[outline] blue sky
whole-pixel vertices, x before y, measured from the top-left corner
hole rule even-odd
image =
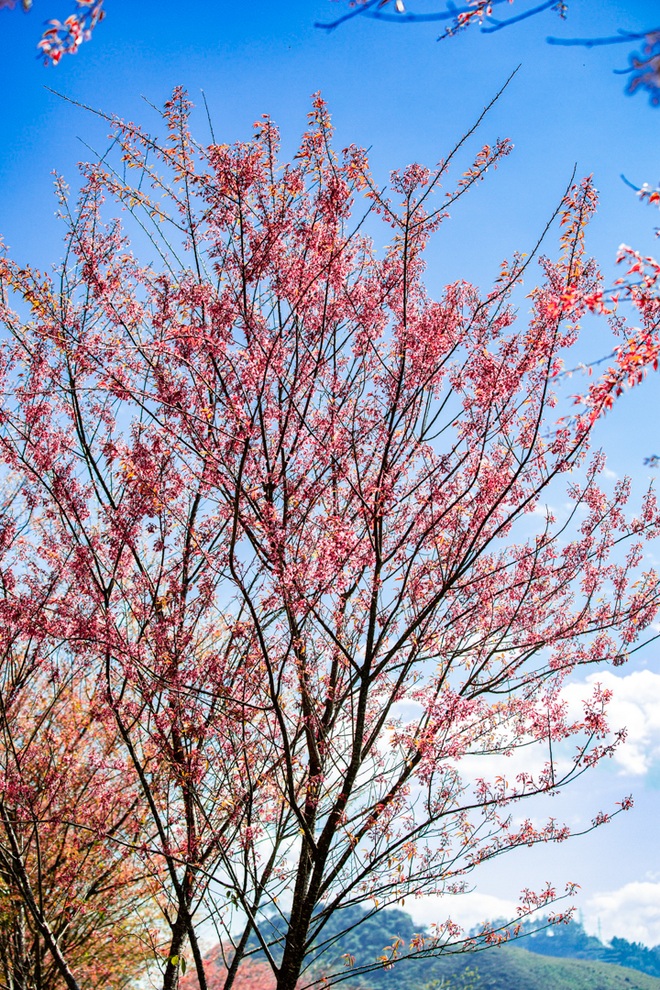
[[[158,120],[143,98],[159,106],[180,83],[198,105],[204,90],[219,143],[248,138],[253,121],[268,112],[282,128],[284,154],[293,154],[314,92],[321,89],[333,115],[340,147],[352,142],[369,147],[373,170],[384,183],[390,170],[414,161],[433,164],[454,145],[517,65],[521,68],[479,132],[481,142],[507,136],[516,150],[460,207],[430,256],[429,283],[439,287],[460,276],[487,287],[504,255],[530,249],[558,201],[576,163],[579,176],[593,173],[602,201],[587,242],[610,279],[616,276],[614,260],[619,243],[627,242],[644,253],[660,252],[653,230],[660,215],[639,203],[620,178],[621,172],[636,184],[660,179],[660,111],[650,108],[645,95],[624,96],[625,78],[612,71],[627,64],[626,46],[594,49],[550,47],[545,36],[583,37],[653,26],[658,0],[572,0],[567,24],[550,13],[487,37],[472,31],[437,44],[437,25],[388,25],[359,18],[329,34],[313,26],[343,9],[329,0],[249,0],[191,0],[186,6],[169,0],[106,0],[107,18],[77,55],[46,69],[34,55],[43,20],[69,14],[68,0],[35,0],[31,15],[0,10],[0,75],[2,90],[0,166],[0,233],[18,261],[44,268],[61,257],[61,240],[52,188],[52,169],[76,185],[76,163],[93,155],[84,145],[103,151],[107,125],[59,95],[148,125]],[[588,838],[510,858],[476,875],[478,892],[449,906],[455,919],[469,923],[504,912],[521,887],[573,880],[582,885],[579,903],[588,928],[653,943],[660,943],[660,860],[656,839],[660,808],[660,646],[653,646],[633,666],[603,675],[615,691],[613,726],[627,724],[632,738],[625,752],[583,785],[559,797],[550,812],[578,824],[633,791],[637,808]],[[632,475],[638,493],[649,481],[644,455],[660,453],[658,379],[653,376],[598,427],[612,476]],[[599,358],[611,345],[601,324],[588,327],[580,354],[584,360]],[[421,922],[446,917],[447,907],[421,902],[406,905]],[[204,111],[195,118],[200,141],[210,139]],[[418,9],[432,9],[432,0],[418,0]]]

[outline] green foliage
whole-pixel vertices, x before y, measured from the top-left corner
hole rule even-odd
[[[433,979],[420,987],[420,990],[480,990],[480,978],[478,969],[467,966],[465,970],[456,977],[451,979],[445,977]]]

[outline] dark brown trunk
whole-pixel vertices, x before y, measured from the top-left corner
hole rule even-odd
[[[179,982],[180,964],[180,958],[185,938],[186,930],[186,923],[182,912],[179,912],[172,928],[172,934],[163,982],[163,990],[177,990]],[[172,961],[176,958],[176,962]]]

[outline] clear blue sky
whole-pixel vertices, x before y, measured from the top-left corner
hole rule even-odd
[[[374,171],[384,182],[389,171],[416,160],[432,165],[456,142],[519,62],[521,69],[481,130],[482,142],[508,135],[516,151],[460,208],[431,254],[430,283],[441,286],[459,276],[487,287],[504,255],[531,247],[564,189],[576,162],[579,175],[593,173],[602,201],[588,244],[612,279],[617,245],[626,241],[645,253],[660,252],[653,230],[660,216],[637,202],[619,174],[639,184],[660,178],[660,110],[651,110],[645,96],[624,97],[625,78],[611,71],[626,64],[626,47],[592,49],[548,47],[544,36],[591,36],[652,26],[659,18],[657,0],[571,0],[567,25],[550,13],[488,37],[471,30],[453,40],[436,43],[437,25],[385,25],[359,18],[330,34],[313,27],[342,9],[330,0],[190,0],[186,5],[167,0],[106,0],[107,18],[75,57],[65,57],[57,67],[44,68],[34,55],[43,20],[69,14],[69,0],[35,0],[31,15],[0,10],[1,147],[0,152],[0,232],[16,260],[45,268],[62,254],[50,173],[57,169],[75,186],[76,162],[92,156],[81,141],[102,151],[107,126],[48,90],[50,86],[69,98],[146,124],[157,119],[144,100],[161,105],[176,84],[184,84],[197,104],[205,90],[218,142],[248,138],[253,120],[268,112],[282,128],[284,154],[291,153],[303,128],[312,93],[321,89],[333,114],[340,147],[352,142],[370,147]],[[633,790],[637,809],[589,838],[511,858],[476,876],[478,894],[450,906],[452,916],[468,923],[503,912],[522,886],[571,880],[582,884],[580,903],[586,925],[594,932],[600,918],[602,932],[660,944],[660,854],[657,849],[657,823],[660,818],[660,646],[655,646],[633,667],[606,674],[616,689],[615,727],[627,723],[632,739],[626,752],[580,788],[561,796],[548,812],[578,824]],[[631,474],[639,491],[650,478],[642,457],[660,450],[658,377],[626,397],[621,409],[602,423],[600,440],[610,454],[609,469],[617,475]],[[581,353],[585,360],[601,356],[611,346],[603,328],[589,330]],[[421,902],[407,906],[420,921],[445,918],[448,909]],[[209,138],[204,112],[196,116],[199,140]],[[418,0],[418,9],[432,9],[432,0]]]

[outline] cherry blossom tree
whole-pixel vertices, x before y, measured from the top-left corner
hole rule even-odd
[[[622,663],[639,645],[660,603],[658,577],[643,565],[643,542],[659,532],[660,518],[652,490],[631,513],[629,484],[603,485],[604,456],[588,450],[595,423],[658,357],[657,308],[647,293],[634,300],[645,319],[636,332],[614,321],[624,340],[610,368],[574,406],[559,395],[563,362],[578,339],[581,316],[610,309],[596,265],[584,255],[584,228],[596,205],[590,181],[571,186],[556,212],[561,232],[558,259],[540,258],[541,282],[529,292],[528,319],[513,305],[533,256],[510,258],[489,293],[460,280],[432,293],[425,285],[424,249],[461,198],[510,153],[508,141],[485,145],[464,172],[457,165],[478,125],[433,170],[416,164],[393,174],[388,195],[372,177],[363,149],[333,150],[330,115],[318,96],[293,164],[279,161],[277,128],[265,117],[248,143],[200,147],[189,131],[190,103],[179,89],[164,108],[165,139],[110,119],[117,158],[85,165],[77,205],[59,180],[60,211],[67,228],[65,260],[49,275],[5,257],[1,262],[0,459],[20,495],[17,572],[42,643],[20,688],[38,699],[56,672],[57,725],[75,725],[79,705],[89,725],[74,748],[89,777],[90,823],[67,811],[73,834],[96,839],[90,854],[135,857],[162,920],[153,937],[163,990],[176,988],[185,967],[201,989],[244,985],[266,965],[278,990],[347,977],[323,969],[324,930],[359,907],[369,914],[421,893],[438,896],[438,920],[431,930],[351,962],[355,975],[411,957],[478,948],[514,935],[517,923],[468,936],[451,920],[451,900],[478,865],[522,847],[569,838],[569,826],[543,816],[539,801],[590,771],[623,737],[607,730],[607,693],[597,687],[578,718],[570,717],[561,693],[565,679],[589,665]],[[66,987],[83,988],[87,976],[55,932],[54,909],[23,880],[15,887]],[[29,841],[35,850],[50,829],[51,782],[33,756],[43,791],[29,802]],[[550,886],[522,892],[518,920],[563,896]],[[25,730],[7,723],[5,746],[15,764],[31,766]],[[54,737],[49,758],[56,781],[73,759]],[[213,923],[219,940],[211,975],[199,940]],[[558,520],[544,503],[559,489],[573,509]],[[617,809],[594,810],[594,827],[631,805],[625,797]],[[83,912],[84,892],[71,885],[67,910]],[[127,213],[125,229],[108,212],[108,199]],[[141,263],[127,241],[130,230],[145,257]],[[371,238],[381,224],[386,234],[378,250]],[[112,939],[101,929],[98,952]]]
[[[24,525],[39,525],[22,501],[19,489],[6,498],[1,517],[2,593],[0,599],[3,631],[0,678],[0,985],[11,990],[67,986],[67,968],[72,965],[86,987],[128,987],[151,958],[150,929],[156,920],[143,870],[130,842],[121,844],[121,836],[133,838],[139,831],[140,813],[134,789],[127,785],[122,758],[116,747],[116,732],[92,717],[90,674],[71,662],[69,653],[50,634],[44,614],[67,590],[52,571],[46,575],[30,557],[24,538]]]

